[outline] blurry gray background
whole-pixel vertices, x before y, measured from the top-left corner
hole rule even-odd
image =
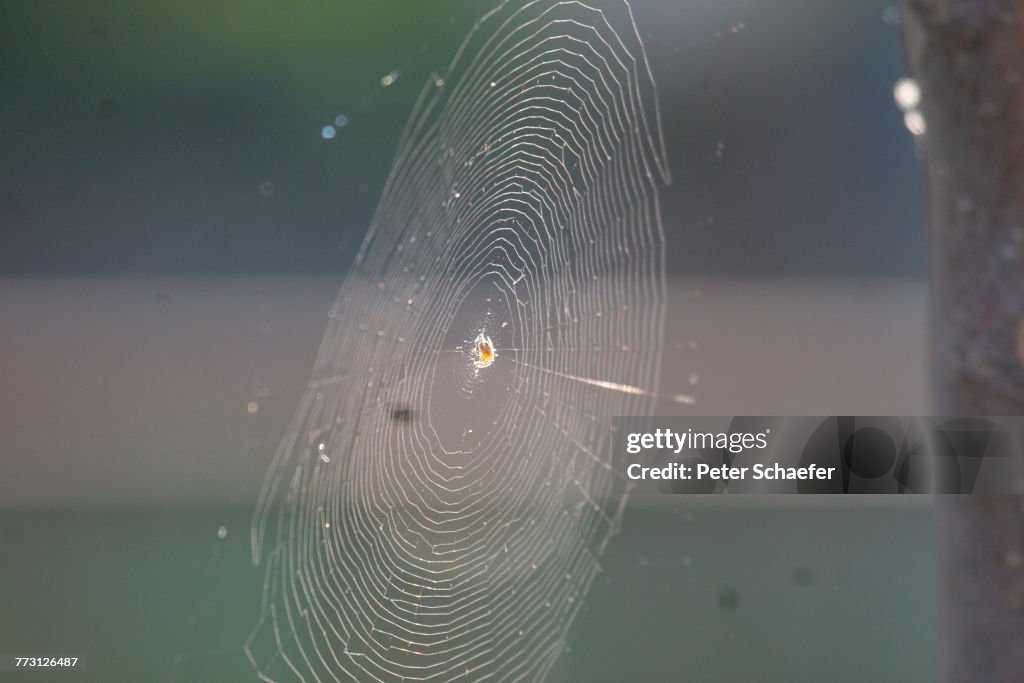
[[[58,680],[119,681],[250,680],[241,647],[257,615],[262,573],[248,565],[248,521],[265,469],[303,388],[334,296],[368,224],[414,98],[431,71],[441,69],[486,3],[450,0],[149,2],[3,2],[0,45],[0,358],[4,388],[0,419],[0,651],[85,655],[86,669]],[[888,3],[869,0],[634,0],[633,6],[658,86],[674,184],[662,194],[671,274],[665,390],[693,392],[704,414],[926,414],[924,364],[925,304],[922,183],[912,139],[892,101],[892,85],[904,74],[898,28]],[[786,501],[674,499],[633,504],[552,681],[901,681],[934,679],[937,610],[928,500]],[[330,140],[321,133],[341,113],[348,121]],[[399,80],[384,88],[380,78],[395,69]]]

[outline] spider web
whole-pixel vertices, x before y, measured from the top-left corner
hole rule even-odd
[[[611,416],[650,413],[659,372],[664,314],[663,238],[657,202],[658,186],[667,179],[654,84],[628,3],[599,8],[577,1],[509,0],[477,21],[446,72],[429,79],[410,119],[372,224],[332,310],[309,384],[269,470],[253,525],[253,558],[266,566],[261,617],[245,649],[261,679],[277,681],[542,680],[564,646],[564,637],[620,523],[623,502],[609,456]],[[480,339],[494,355],[481,362]]]

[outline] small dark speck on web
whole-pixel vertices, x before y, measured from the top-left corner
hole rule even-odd
[[[731,587],[724,587],[719,591],[717,601],[720,610],[726,612],[733,612],[738,608],[739,602],[739,597],[737,591]]]
[[[409,406],[398,404],[392,407],[390,415],[392,420],[397,423],[406,424],[413,422],[415,418],[415,413]]]
[[[791,578],[793,584],[799,587],[808,587],[815,583],[816,577],[814,571],[810,568],[805,566],[803,567],[797,567],[793,572]]]

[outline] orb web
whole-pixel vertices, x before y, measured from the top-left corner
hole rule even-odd
[[[509,0],[477,21],[446,72],[428,80],[404,133],[372,224],[330,314],[311,379],[267,475],[252,530],[254,562],[266,564],[261,616],[245,649],[261,679],[277,681],[541,681],[564,646],[566,634],[621,519],[624,496],[612,494],[618,478],[610,459],[611,416],[649,413],[657,389],[664,313],[663,237],[657,203],[658,187],[667,181],[655,89],[629,5],[619,1],[599,8],[579,1]]]

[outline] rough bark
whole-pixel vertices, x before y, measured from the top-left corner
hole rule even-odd
[[[931,286],[931,364],[935,413],[947,415],[1024,415],[1024,0],[901,0],[900,6],[908,64],[922,91],[921,109],[928,128],[921,140],[929,194],[929,255]],[[939,501],[940,576],[943,602],[942,665],[944,680],[957,682],[1006,683],[1024,681],[1024,497],[948,496]]]

